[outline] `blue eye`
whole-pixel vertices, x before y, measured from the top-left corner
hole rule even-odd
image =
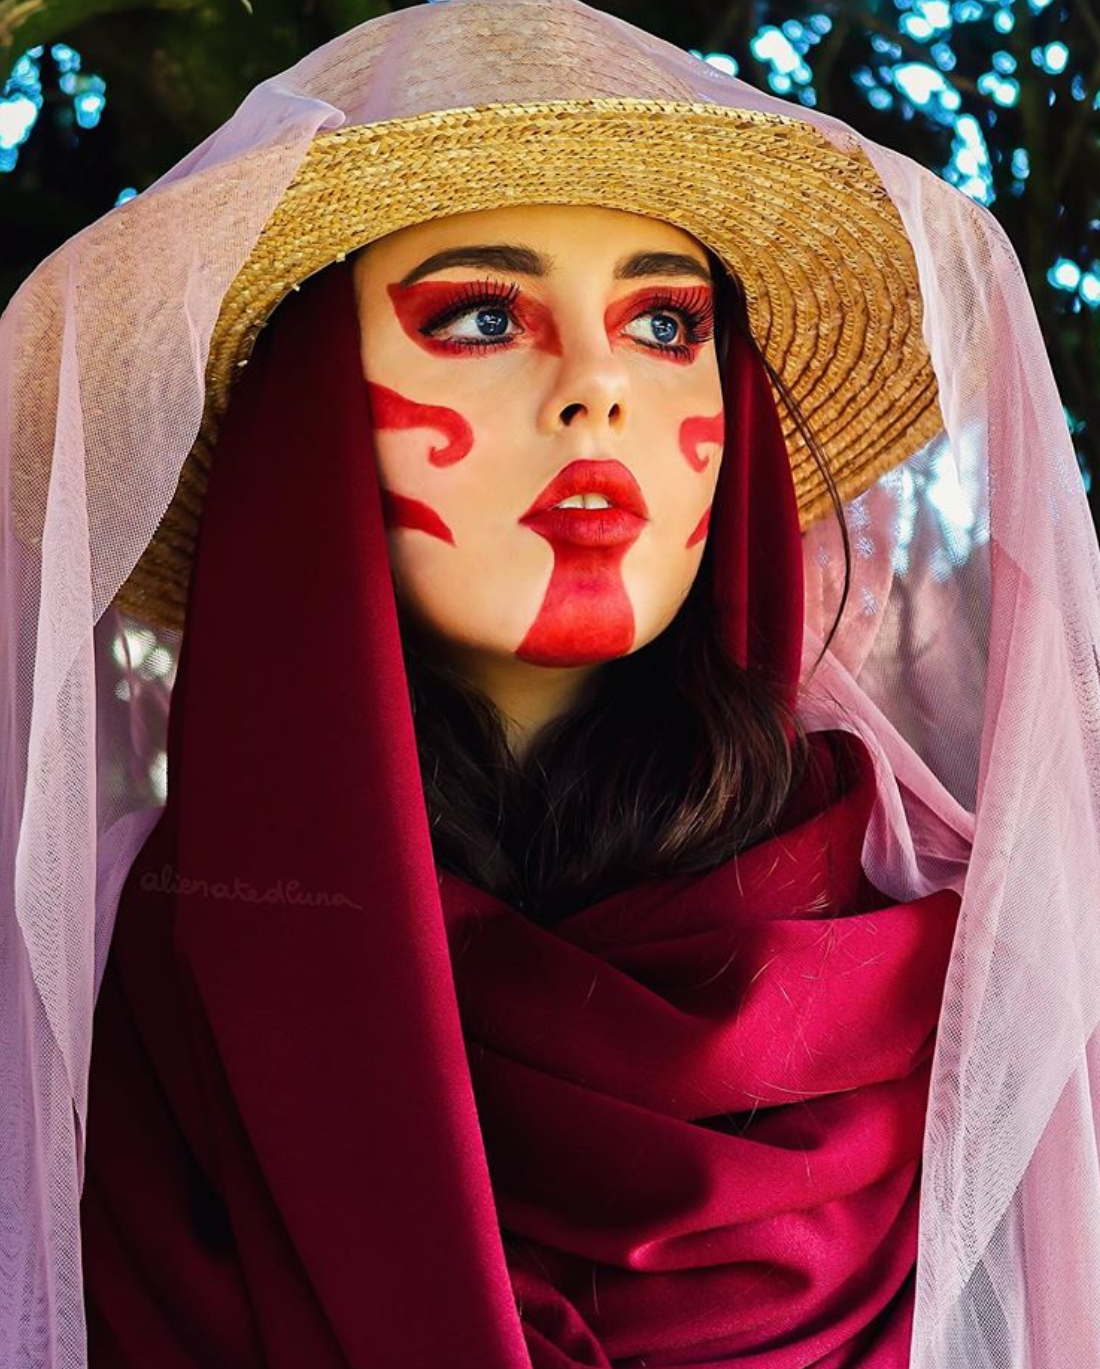
[[[476,333],[457,336],[443,340],[459,349],[487,349],[499,344],[493,340],[508,341],[507,326],[512,313],[511,307],[519,293],[519,286],[515,282],[507,290],[490,282],[467,284],[461,292],[461,301],[430,320],[421,330],[425,335],[431,336],[453,323],[474,315]]]
[[[654,332],[659,341],[666,343],[671,343],[675,340],[676,332],[680,324],[667,314],[658,314],[652,310],[650,314],[655,320],[653,326]]]
[[[420,331],[430,337],[444,328],[472,317],[474,332],[455,334],[441,341],[455,350],[489,350],[506,345],[524,331],[517,326],[517,332],[508,333],[508,321],[514,318],[513,307],[520,288],[516,282],[505,288],[491,281],[466,284],[462,291],[460,301],[429,321]],[[708,292],[701,290],[683,300],[659,296],[650,298],[649,307],[634,316],[630,326],[649,318],[651,342],[637,335],[633,338],[640,346],[681,359],[688,359],[693,350],[712,336],[714,313]]]
[[[475,325],[486,329],[486,336],[503,336],[506,332],[508,324],[508,312],[498,308],[483,308],[477,310],[475,314]],[[459,315],[455,318],[463,318],[475,311],[469,310],[464,314]]]

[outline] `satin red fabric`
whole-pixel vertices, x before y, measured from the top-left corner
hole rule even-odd
[[[235,392],[211,474],[169,727],[169,801],[124,887],[95,1018],[82,1223],[90,1369],[336,1369],[578,1369],[582,1366],[750,1366],[761,1369],[898,1369],[907,1364],[922,1128],[930,1057],[957,902],[952,893],[894,906],[867,885],[858,860],[875,784],[865,752],[849,738],[823,735],[775,836],[713,872],[625,889],[546,928],[433,864],[389,572],[349,271],[331,267],[280,307]],[[735,340],[726,377],[727,446],[711,524],[723,641],[739,658],[772,671],[794,697],[802,622],[797,510],[766,378]]]

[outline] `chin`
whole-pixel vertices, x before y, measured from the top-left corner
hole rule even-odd
[[[515,657],[528,663],[548,667],[564,668],[589,666],[603,663],[629,654],[636,646],[617,649],[547,643],[523,645],[515,651]]]

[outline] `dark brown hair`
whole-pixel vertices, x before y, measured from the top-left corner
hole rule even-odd
[[[510,753],[501,716],[490,700],[432,654],[430,639],[402,612],[402,640],[436,863],[548,923],[647,877],[703,871],[722,863],[770,832],[806,760],[805,741],[769,681],[737,665],[722,650],[713,622],[711,545],[708,541],[692,587],[672,623],[645,647],[600,666],[582,702],[538,731],[521,762]],[[756,351],[827,481],[844,538],[847,589],[849,551],[843,513],[825,458],[788,390],[755,345],[740,283],[708,252],[715,286],[716,346],[724,375],[730,322]]]

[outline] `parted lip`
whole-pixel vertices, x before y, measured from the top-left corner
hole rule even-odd
[[[575,460],[563,468],[540,493],[532,505],[519,521],[524,522],[549,509],[572,495],[590,493],[602,494],[613,507],[626,511],[642,519],[648,519],[648,509],[637,481],[628,469],[619,461],[599,459],[595,460]]]

